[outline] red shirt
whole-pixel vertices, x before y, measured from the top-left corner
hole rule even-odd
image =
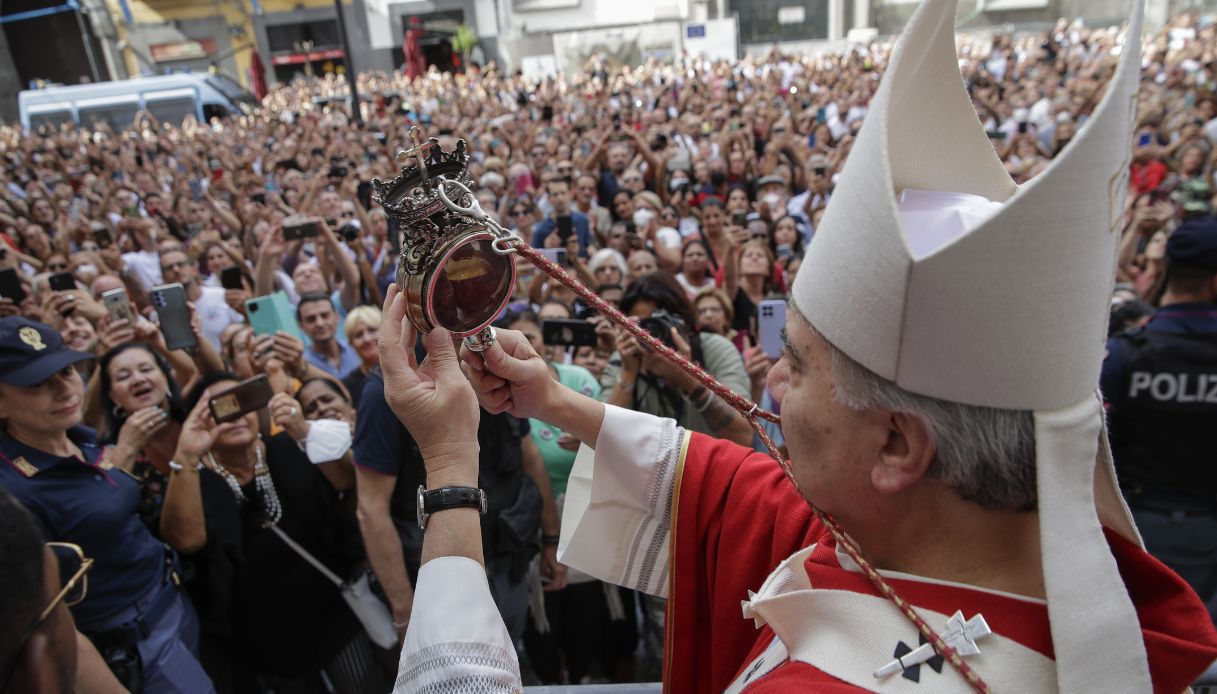
[[[1160,161],[1154,159],[1143,165],[1133,163],[1130,168],[1130,184],[1138,195],[1150,192],[1158,188],[1166,177],[1169,169]]]

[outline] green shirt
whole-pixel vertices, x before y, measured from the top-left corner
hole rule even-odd
[[[662,391],[643,374],[639,374],[633,393],[634,410],[658,416],[676,419],[679,426],[712,436],[716,436],[703,417],[682,393],[672,387]],[[749,391],[750,383],[741,354],[731,341],[719,335],[710,333],[700,333],[702,348],[702,366],[710,375],[736,393],[746,398],[750,397]],[[619,380],[622,363],[620,355],[614,352],[605,368],[600,380],[602,391],[601,399],[606,401]]]
[[[576,456],[576,452],[563,449],[558,443],[558,438],[564,433],[561,429],[536,419],[530,419],[531,438],[538,448],[551,481],[555,497],[563,495],[566,490],[568,478]],[[546,362],[556,371],[558,380],[561,384],[591,398],[599,398],[601,388],[594,376],[583,367],[552,362]]]

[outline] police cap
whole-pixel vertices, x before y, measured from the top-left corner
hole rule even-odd
[[[1181,223],[1167,241],[1166,254],[1172,261],[1194,267],[1217,272],[1217,220],[1210,215],[1188,219]]]

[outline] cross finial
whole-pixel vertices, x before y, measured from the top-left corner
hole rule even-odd
[[[426,162],[433,143],[420,141],[422,133],[421,129],[415,125],[410,128],[410,136],[415,146],[411,149],[400,152],[397,156],[398,161],[403,164],[410,158],[416,158],[418,161],[423,184],[429,182],[429,175]]]

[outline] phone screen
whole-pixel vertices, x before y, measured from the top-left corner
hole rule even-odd
[[[568,241],[573,232],[573,223],[571,215],[564,215],[556,217],[556,224],[558,236],[564,244]]]
[[[77,288],[75,280],[73,276],[70,272],[58,272],[49,276],[48,281],[49,288],[53,291],[71,291]]]
[[[240,269],[234,266],[221,270],[221,286],[225,289],[232,289],[236,290],[243,289],[242,275]]]
[[[16,304],[20,304],[26,298],[26,294],[21,285],[19,276],[16,270],[12,268],[6,268],[0,271],[0,295],[11,300]]]

